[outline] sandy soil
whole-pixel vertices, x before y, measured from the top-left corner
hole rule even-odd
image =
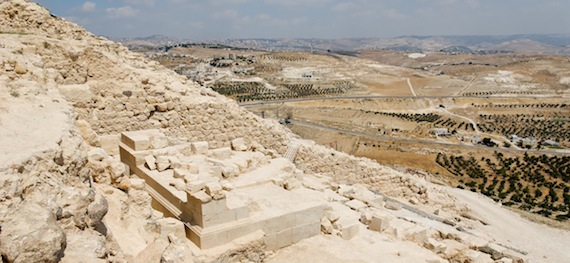
[[[481,226],[478,230],[493,238],[501,245],[514,248],[528,253],[528,257],[534,262],[570,262],[570,252],[567,247],[570,247],[570,232],[568,231],[552,228],[532,222],[509,210],[504,208],[490,199],[479,194],[463,190],[451,188],[447,190],[460,200],[466,203],[470,209],[487,220],[490,224],[486,226]]]

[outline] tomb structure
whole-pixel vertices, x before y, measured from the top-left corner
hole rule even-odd
[[[169,138],[156,129],[121,133],[120,156],[122,161],[128,165],[133,176],[145,180],[145,189],[153,198],[153,207],[168,216],[174,217],[183,222],[185,226],[186,237],[203,250],[227,244],[232,241],[260,230],[264,232],[264,241],[268,249],[276,249],[284,247],[306,238],[321,234],[321,219],[324,214],[324,204],[317,191],[301,187],[303,173],[295,168],[292,162],[285,158],[272,158],[250,149],[241,138],[233,140],[230,147],[211,149],[207,142],[190,142]]]

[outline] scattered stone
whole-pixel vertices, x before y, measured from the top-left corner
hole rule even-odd
[[[226,191],[230,191],[234,189],[233,184],[229,182],[224,180],[224,181],[221,182],[222,189]]]
[[[284,188],[288,190],[292,190],[302,186],[302,183],[298,180],[295,178],[288,178],[284,183]]]
[[[209,149],[209,145],[208,142],[195,142],[191,143],[191,149],[194,154],[200,154],[205,155],[207,154]]]
[[[339,220],[340,216],[336,212],[331,210],[327,210],[325,213],[325,217],[331,222],[335,222]]]
[[[160,103],[155,105],[156,110],[160,112],[164,112],[168,111],[168,104],[166,103]]]
[[[245,143],[245,140],[242,138],[237,138],[231,141],[232,149],[235,151],[246,151],[248,148]]]
[[[144,158],[145,159],[145,163],[146,167],[150,170],[155,170],[157,169],[156,164],[156,158],[154,156],[150,155],[149,155]]]
[[[479,248],[479,250],[486,253],[491,255],[491,256],[495,261],[506,256],[503,254],[507,249],[501,246],[494,243],[488,243],[486,246]]]
[[[108,204],[106,199],[100,194],[96,194],[95,196],[95,200],[88,205],[87,209],[88,219],[88,225],[92,227],[98,227],[102,225],[102,221],[105,215],[107,214],[108,210]]]
[[[345,203],[345,205],[346,205],[352,209],[356,211],[360,211],[368,207],[367,205],[360,201],[355,199],[352,200]]]
[[[419,204],[419,200],[415,197],[411,197],[413,198],[410,198],[408,202],[411,204],[415,205]]]
[[[435,239],[433,238],[428,238],[424,244],[425,247],[429,249],[435,253],[442,253],[446,250],[447,246],[445,244],[441,243]]]
[[[131,187],[137,190],[144,190],[145,182],[143,179],[130,179]]]
[[[390,225],[390,222],[395,219],[395,217],[389,214],[377,211],[372,216],[369,227],[370,230],[381,232],[385,231]]]
[[[324,218],[322,219],[321,220],[321,231],[325,234],[332,234],[334,228],[332,224],[328,219]]]
[[[219,148],[211,150],[210,153],[211,156],[218,159],[223,160],[231,158],[232,154],[231,152],[231,148],[227,147],[222,147],[224,148]]]
[[[166,218],[162,218],[157,220],[160,230],[160,234],[159,238],[165,240],[165,241],[169,241],[169,235],[173,235],[178,238],[186,238],[185,233],[185,227],[183,223],[175,218],[168,217]]]
[[[192,194],[192,196],[199,200],[203,203],[207,203],[211,201],[212,199],[213,198],[209,195],[203,190],[201,191],[199,191]]]
[[[354,193],[354,188],[352,186],[344,185],[340,185],[337,191],[339,194],[348,198],[350,198]]]
[[[100,162],[107,158],[108,156],[105,151],[101,148],[96,148],[94,149],[89,151],[88,154],[88,161],[92,163]]]
[[[182,191],[186,190],[186,184],[184,180],[180,178],[175,178],[172,182],[171,180],[170,185],[177,189],[177,190]]]
[[[401,210],[402,208],[401,204],[398,203],[393,201],[386,201],[385,206],[385,208],[392,210]]]
[[[225,194],[221,186],[218,182],[212,182],[205,185],[205,189],[206,193],[210,195],[214,200],[219,200],[225,198]]]
[[[158,156],[156,159],[156,169],[161,172],[166,170],[166,169],[170,168],[170,159],[166,156]]]
[[[465,257],[467,258],[468,262],[477,263],[488,263],[493,262],[493,260],[489,254],[484,253],[477,251],[469,249],[464,254]]]
[[[192,176],[192,174],[187,170],[179,168],[174,168],[173,171],[173,177],[176,178],[184,178]]]
[[[170,168],[174,169],[181,168],[182,168],[182,164],[180,160],[177,157],[173,156],[169,156],[168,158],[170,163]]]
[[[66,247],[66,237],[64,233],[49,211],[36,204],[29,203],[25,203],[9,212],[3,219],[0,235],[0,251],[2,258],[8,262],[58,262],[63,255],[64,250]]]
[[[14,68],[14,72],[18,74],[25,74],[27,73],[27,69],[20,63],[16,63],[15,67]]]
[[[187,183],[187,187],[186,190],[190,193],[192,194],[203,190],[205,186],[205,184],[203,181],[199,180],[195,180]]]

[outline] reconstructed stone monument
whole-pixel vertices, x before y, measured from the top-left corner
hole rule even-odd
[[[237,238],[262,230],[265,235],[265,243],[268,249],[277,249],[319,234],[324,205],[311,190],[294,187],[302,178],[302,173],[296,172],[293,165],[289,160],[282,158],[271,159],[259,152],[249,151],[242,139],[232,140],[232,147],[210,149],[207,142],[174,142],[156,129],[132,132],[125,132],[121,134],[120,151],[121,160],[129,166],[132,173],[146,182],[145,190],[155,199],[155,209],[183,221],[186,228],[186,236],[202,249],[210,248],[226,244]]]

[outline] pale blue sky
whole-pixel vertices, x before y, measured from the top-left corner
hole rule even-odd
[[[158,34],[180,38],[199,40],[234,38],[337,38],[360,37],[392,37],[404,35],[488,35],[545,33],[570,33],[570,0],[355,0],[351,1],[341,0],[91,0],[87,1],[65,0],[38,0],[37,2],[48,8],[55,14],[82,25],[95,34],[116,37],[140,37]]]

